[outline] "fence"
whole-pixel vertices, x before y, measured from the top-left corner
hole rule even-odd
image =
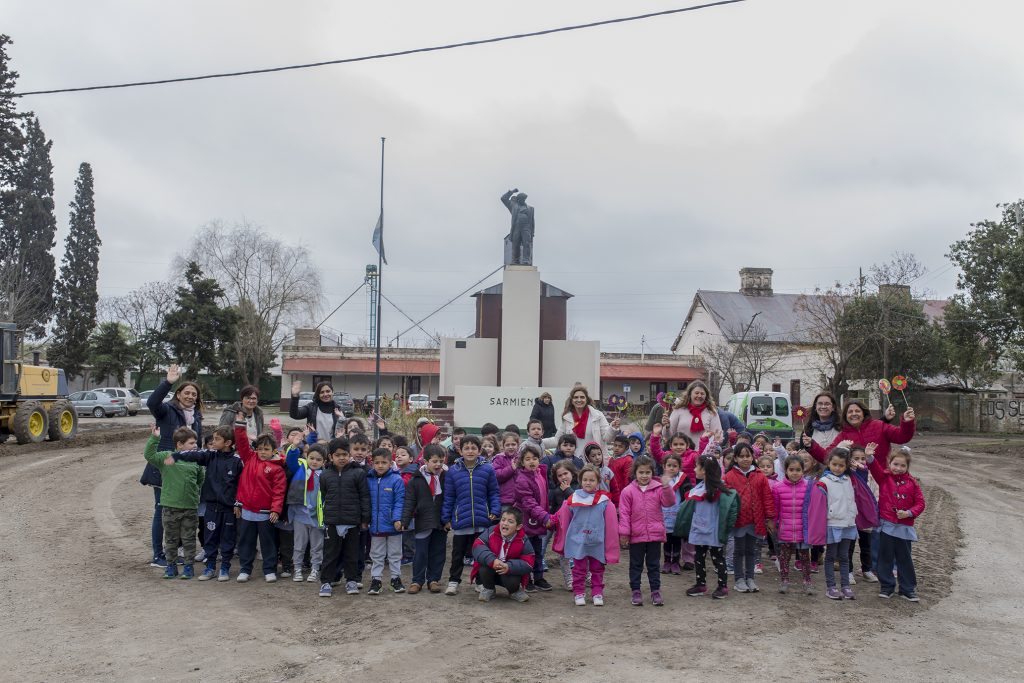
[[[908,397],[915,410],[919,428],[928,431],[968,432],[1024,434],[1024,401],[1010,397],[990,398],[980,394],[923,391],[911,393]],[[894,395],[897,410],[901,409],[900,396]]]

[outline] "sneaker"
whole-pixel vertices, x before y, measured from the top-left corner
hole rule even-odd
[[[301,571],[296,571],[292,577],[293,582],[302,582],[304,579],[302,575]]]
[[[826,591],[826,597],[833,600],[838,600],[842,599],[842,595],[838,588],[834,587],[828,587]]]
[[[671,573],[671,562],[664,562],[661,567],[660,572],[662,574],[667,574]]]
[[[706,594],[707,590],[706,585],[697,584],[690,588],[686,591],[686,595],[692,597],[700,597]]]
[[[602,595],[596,595],[592,597],[592,601],[594,606],[604,606],[604,600]]]
[[[850,571],[848,575],[848,581],[849,585],[856,585],[856,581],[855,577],[854,572]]]
[[[474,584],[474,588],[477,593],[480,593],[483,589],[484,591],[484,587],[482,584],[476,583],[478,584]]]
[[[378,578],[373,578],[371,581],[370,587],[368,591],[368,595],[379,595],[382,589],[382,581]]]
[[[855,595],[852,589],[848,586],[841,589],[842,594],[844,599],[849,600],[855,600]]]
[[[862,571],[862,575],[865,580],[870,583],[877,583],[878,579],[876,575],[873,571],[868,570],[863,572]]]
[[[273,573],[266,574],[265,577],[265,581],[268,583],[272,583],[276,582],[278,579],[276,573],[271,572]]]
[[[351,595],[355,595],[359,594],[361,585],[357,582],[353,581],[347,581],[346,584],[346,594]]]
[[[422,585],[414,582],[409,585],[407,593],[412,594],[418,594],[422,589]]]
[[[805,595],[813,595],[814,593],[813,585],[809,580],[803,583]]]
[[[440,583],[435,581],[433,581],[428,583],[428,590],[432,593],[441,593],[442,589]],[[457,587],[456,590],[457,593]]]
[[[781,581],[778,591],[781,594],[788,594],[790,586],[790,581]]]
[[[778,556],[773,554],[769,556],[769,560],[775,562],[779,561],[778,560]]]
[[[288,578],[292,577],[292,572],[291,572],[287,570],[283,570],[283,571],[279,573],[281,578]],[[297,573],[301,574],[301,571]]]
[[[802,571],[803,566],[803,562],[798,559],[794,561],[794,566],[797,571]]]
[[[747,592],[754,593],[759,592],[759,588],[753,579],[747,579]]]
[[[661,595],[659,590],[654,590],[656,591],[652,591],[651,596],[652,604],[657,607],[664,606],[664,602]]]
[[[683,571],[692,571],[696,568],[695,567],[694,563],[690,562],[685,562],[681,567]]]
[[[586,604],[585,595],[574,595],[574,602],[575,606],[585,606]]]
[[[206,558],[206,554],[204,549],[200,549],[193,558],[195,562],[205,562]]]
[[[444,591],[445,595],[452,596],[456,595],[458,593],[459,583],[454,581],[449,581],[446,590]],[[436,593],[432,586],[431,591]]]
[[[910,601],[915,603],[920,601],[919,597],[917,596],[916,592],[912,591],[908,593],[900,593],[899,595],[906,600]]]
[[[529,599],[529,595],[521,588],[510,596],[511,599],[521,603],[527,602]]]
[[[172,565],[168,565],[165,569],[164,577],[162,578],[168,579],[172,579],[177,577],[177,570],[176,566]]]
[[[734,586],[734,590],[739,593],[744,593],[748,592],[747,580],[743,578],[735,579]]]
[[[679,575],[681,574],[681,570],[680,566],[678,562],[671,564],[670,570],[673,575]]]
[[[531,578],[525,587],[525,591],[528,593],[533,593],[537,592],[537,588],[535,584]]]
[[[319,581],[319,569],[311,569],[306,579],[307,582],[315,583]]]
[[[545,578],[540,578],[535,581],[534,584],[538,590],[547,592],[552,590],[552,586]]]
[[[758,562],[756,563],[755,564],[754,573],[757,574],[763,574],[764,572],[763,568],[763,564],[764,563]]]
[[[642,606],[643,604],[642,594],[640,590],[632,590],[631,602],[633,606]]]
[[[240,572],[236,578],[236,582],[243,583],[248,582],[249,578],[250,578],[250,574],[245,572]]]
[[[229,568],[223,565],[220,569],[217,580],[220,582],[225,582],[230,579]]]
[[[819,567],[818,563],[812,561],[811,563],[810,561],[810,571],[813,573],[818,573],[819,571]]]
[[[404,593],[406,592],[406,588],[403,584],[400,577],[393,577],[390,582],[390,586],[393,592],[397,594]]]
[[[319,597],[332,597],[332,586],[328,583],[323,583],[320,588],[319,593],[318,592]]]
[[[566,576],[568,577],[564,577],[564,587],[566,591],[572,591],[573,589],[571,576]]]
[[[466,566],[472,566],[473,561],[472,558],[465,558],[464,556],[463,561],[463,565]]]
[[[190,579],[194,577],[194,569],[192,564],[186,564],[181,575],[181,579]]]
[[[153,567],[166,568],[168,565],[167,561],[163,558],[155,558],[151,561],[150,566]]]
[[[485,588],[479,592],[478,599],[481,602],[490,602],[495,595],[495,590]]]
[[[888,591],[888,592],[883,589],[879,591],[878,597],[884,599],[889,599],[894,596],[895,591]]]
[[[729,589],[725,586],[719,586],[712,594],[712,598],[717,599],[724,599],[728,597]]]
[[[198,578],[199,581],[206,581],[210,580],[214,578],[216,573],[214,569],[208,566],[201,574]]]

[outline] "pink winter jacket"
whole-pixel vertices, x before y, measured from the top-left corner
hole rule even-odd
[[[669,507],[676,503],[674,490],[664,487],[658,478],[652,478],[646,491],[642,491],[636,481],[631,482],[621,493],[618,509],[619,513],[619,536],[628,538],[628,543],[662,542],[666,541],[666,531],[661,506]]]
[[[812,484],[806,478],[802,478],[795,484],[787,479],[779,480],[773,488],[773,493],[777,526],[777,541],[784,543],[801,543],[804,539],[804,522],[803,518],[807,487]]]
[[[522,511],[523,517],[523,527],[527,536],[543,536],[547,529],[547,525],[551,519],[548,509],[547,466],[541,464],[537,470],[529,471],[521,467],[516,470],[513,478],[514,486],[514,507]]]
[[[515,470],[512,465],[512,460],[514,456],[509,456],[502,452],[498,452],[489,463],[494,470],[499,486],[500,501],[502,506],[510,505],[514,502],[515,494]]]

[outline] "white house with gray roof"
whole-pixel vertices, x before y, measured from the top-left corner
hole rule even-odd
[[[813,343],[808,334],[811,325],[796,305],[802,295],[774,293],[772,287],[772,270],[767,268],[744,268],[740,270],[741,289],[736,292],[698,290],[671,349],[675,354],[700,355],[699,349],[718,342],[739,343],[752,320],[764,330],[766,343],[777,344],[784,357],[772,371],[763,377],[760,385],[749,390],[777,391],[789,394],[792,405],[803,405],[803,400],[810,401],[826,382],[820,370],[824,365],[819,346]],[[717,398],[722,404],[732,396],[731,388],[725,383]]]

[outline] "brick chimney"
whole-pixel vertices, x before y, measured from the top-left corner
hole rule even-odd
[[[773,292],[772,285],[772,280],[773,270],[769,268],[759,268],[745,267],[739,271],[741,283],[740,284],[740,293],[749,296],[772,296]]]
[[[899,301],[908,302],[912,301],[911,289],[909,285],[895,284],[881,284],[879,287],[879,297],[889,302],[895,303]]]

